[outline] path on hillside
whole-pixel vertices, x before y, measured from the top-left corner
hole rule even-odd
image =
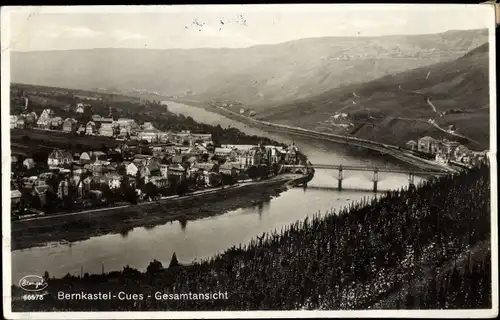
[[[416,91],[403,89],[401,85],[400,83],[397,88],[403,92],[411,94],[420,95],[424,95],[423,93]]]
[[[352,104],[349,104],[343,107],[336,112],[341,112],[347,109],[352,107],[353,106],[358,104],[354,101],[352,101]],[[361,97],[354,92],[352,92],[353,96],[360,99]]]
[[[423,95],[425,94],[417,91],[414,91],[406,90],[402,88],[401,84],[399,84],[398,87],[399,90],[408,94]],[[432,102],[430,100],[431,97],[429,95],[426,99],[427,104],[431,107],[434,113],[438,113],[436,108]]]
[[[481,144],[477,141],[469,137],[453,132],[447,130],[441,127],[437,124],[435,122],[431,123],[431,124],[439,130],[453,136],[468,140],[477,144],[479,145]]]
[[[471,261],[481,254],[488,250],[490,243],[489,241],[484,241],[476,244],[472,247],[462,252],[455,259],[451,259],[444,263],[443,265],[431,268],[424,268],[424,277],[416,279],[388,297],[374,304],[370,309],[386,309],[390,307],[392,308],[396,305],[395,301],[399,298],[404,298],[407,293],[413,293],[422,292],[425,288],[425,287],[433,277],[433,273],[436,272],[436,283],[440,283],[442,277],[456,267],[461,273],[465,268],[470,254]]]
[[[394,119],[405,121],[415,121],[419,122],[426,123],[433,126],[439,130],[450,135],[458,137],[464,139],[468,140],[477,144],[481,144],[479,142],[469,137],[449,131],[441,127],[436,123],[434,122],[430,122],[423,119],[412,118],[398,117],[391,117]]]
[[[428,105],[432,108],[435,113],[437,113],[437,112],[436,108],[432,102],[431,103],[430,97],[427,97],[427,101]]]
[[[449,131],[439,126],[435,121],[429,122],[422,119],[415,119],[413,120],[423,121],[427,122],[431,124],[436,128],[441,131],[453,136],[468,140],[479,145],[481,144],[477,141],[471,138],[464,135]],[[398,85],[398,88],[402,91],[406,93],[421,95],[425,95],[423,93],[416,91],[408,91],[402,88],[401,85]],[[430,99],[431,99],[430,95],[426,100],[427,104],[432,108],[433,112],[438,113],[436,108],[435,106]],[[405,120],[411,120],[408,118],[400,118],[398,119]]]

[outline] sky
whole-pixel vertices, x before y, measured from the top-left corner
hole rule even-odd
[[[149,6],[41,7],[30,7],[10,8],[8,20],[10,28],[10,41],[3,41],[2,50],[7,46],[14,51],[64,50],[72,49],[113,48],[146,48],[155,49],[224,47],[229,48],[246,47],[263,44],[274,44],[304,38],[342,36],[367,36],[428,34],[456,30],[488,28],[495,16],[488,5],[465,5],[284,5],[182,6]],[[2,21],[7,11],[3,7],[2,12]]]

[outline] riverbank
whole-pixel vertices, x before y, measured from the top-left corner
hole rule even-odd
[[[84,240],[93,237],[107,234],[118,233],[125,235],[135,227],[146,227],[151,228],[168,222],[177,221],[184,223],[190,220],[195,220],[217,215],[242,207],[253,206],[277,196],[291,186],[297,183],[301,183],[306,179],[311,179],[300,175],[281,175],[270,179],[253,183],[243,183],[239,185],[217,190],[216,192],[193,195],[134,205],[82,213],[76,213],[52,219],[31,219],[12,222],[11,239],[11,250],[18,250],[33,247],[46,245],[51,242],[64,241],[72,242]]]

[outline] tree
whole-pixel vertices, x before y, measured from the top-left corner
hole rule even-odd
[[[132,204],[137,204],[138,202],[138,197],[136,192],[134,188],[130,187],[128,187],[125,196],[126,196],[126,200]]]
[[[271,170],[274,175],[277,175],[279,171],[279,165],[277,163],[273,163],[272,166],[272,170]]]
[[[221,180],[223,185],[233,185],[235,182],[235,178],[233,176],[226,174],[221,174]]]
[[[53,190],[54,189],[49,188],[46,193],[46,200],[45,207],[44,209],[49,213],[51,213],[56,212],[61,203],[60,200],[57,195]],[[35,199],[39,199],[38,196],[34,196]]]
[[[125,175],[121,178],[119,191],[122,199],[129,202],[133,204],[137,203],[137,196],[134,188],[130,186],[130,181],[129,177]]]
[[[260,177],[264,179],[269,177],[269,167],[266,165],[262,165],[264,166],[259,166],[260,173]]]
[[[209,154],[207,153],[203,153],[201,156],[201,162],[208,162],[209,160]]]
[[[131,279],[136,278],[141,275],[141,271],[140,273],[137,269],[132,268],[128,265],[123,268],[122,275],[124,278],[128,278]]]
[[[109,151],[109,150],[108,146],[104,143],[102,143],[101,146],[101,150],[105,153],[107,154]]]
[[[210,159],[220,165],[224,164],[227,160],[226,158],[221,156],[215,155]]]
[[[34,194],[29,197],[29,201],[32,208],[39,209],[41,209],[41,201],[38,195]]]
[[[208,143],[206,147],[208,152],[214,152],[215,148],[214,143],[210,143],[212,142]]]
[[[142,176],[140,172],[140,170],[138,170],[136,176],[136,188],[142,190],[144,188],[145,184],[145,180]]]
[[[260,178],[260,172],[258,167],[256,166],[252,166],[247,169],[247,173],[250,179],[255,180],[259,178]]]
[[[189,191],[189,184],[187,180],[188,179],[182,179],[177,185],[177,193],[180,197],[181,196],[185,194]]]
[[[147,274],[153,275],[162,270],[163,270],[163,267],[161,262],[155,259],[148,265],[147,270]]]
[[[152,198],[150,199],[155,199],[159,194],[159,190],[157,186],[151,182],[148,182],[144,187],[145,192],[146,196]]]

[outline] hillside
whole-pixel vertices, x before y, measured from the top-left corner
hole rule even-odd
[[[387,143],[397,143],[402,144],[411,139],[417,139],[426,135],[457,140],[474,149],[489,148],[489,70],[488,57],[489,47],[486,43],[455,60],[435,64],[387,76],[366,83],[349,85],[334,89],[321,94],[294,102],[272,107],[257,113],[257,117],[270,121],[341,134],[348,134]],[[434,118],[436,125],[446,129],[450,125],[456,125],[455,137],[450,135],[427,121]]]
[[[198,100],[223,99],[242,102],[251,105],[265,105],[290,101],[316,95],[341,85],[364,82],[390,74],[457,58],[487,41],[487,30],[469,30],[465,31],[449,31],[441,34],[408,36],[360,37],[336,37],[304,39],[273,45],[262,45],[239,49],[178,49],[164,50],[142,49],[103,49],[37,52],[11,52],[11,78],[13,82],[84,89],[100,88],[115,89],[125,92],[135,89],[145,89],[168,95],[184,96],[190,90],[192,98]]]
[[[232,247],[223,253],[185,265],[178,264],[175,252],[169,262],[155,260],[142,272],[125,265],[122,270],[96,274],[70,275],[60,278],[46,277],[47,293],[43,300],[25,301],[21,298],[26,292],[16,286],[11,287],[13,299],[12,309],[17,312],[56,311],[106,311],[111,310],[132,311],[243,310],[322,310],[467,309],[492,309],[491,243],[490,172],[488,165],[425,182],[416,188],[391,191],[372,200],[366,199],[322,217],[318,215],[263,234],[246,245]],[[230,298],[209,299],[147,298],[134,301],[115,299],[79,299],[64,301],[57,298],[58,292],[95,294],[120,291],[154,297],[158,293],[209,293],[228,292]]]

